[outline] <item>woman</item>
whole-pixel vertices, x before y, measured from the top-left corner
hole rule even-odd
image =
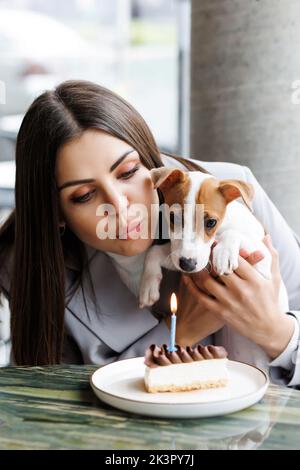
[[[279,253],[283,278],[288,290],[291,308],[300,309],[300,248],[294,235],[247,168],[234,164],[202,162],[205,169],[198,166],[197,162],[170,155],[161,155],[149,129],[139,114],[125,101],[111,91],[89,82],[69,81],[37,97],[26,114],[17,138],[16,161],[16,208],[0,231],[0,290],[10,301],[13,355],[15,363],[28,365],[70,362],[103,364],[125,358],[142,355],[149,344],[167,342],[169,337],[168,304],[170,292],[175,289],[179,297],[177,341],[185,344],[218,341],[212,334],[223,330],[223,325],[229,326],[248,341],[253,341],[268,354],[274,379],[290,385],[300,384],[300,370],[292,359],[297,350],[300,314],[280,311],[277,290],[280,279],[278,256],[270,241],[265,240],[273,256],[273,280],[263,280],[251,265],[258,261],[260,254],[241,253],[239,268],[230,276],[221,276],[221,284],[205,271],[189,278],[186,284],[178,272],[166,272],[162,284],[160,301],[151,309],[139,309],[136,297],[140,271],[145,253],[154,241],[150,238],[106,239],[99,236],[99,221],[107,222],[108,213],[97,215],[98,206],[106,202],[116,208],[116,218],[125,222],[124,213],[134,203],[143,203],[150,210],[151,204],[162,202],[162,193],[153,189],[149,169],[165,165],[209,172],[218,177],[243,179],[255,185],[254,212],[268,228]],[[232,345],[225,344],[230,355]],[[158,236],[154,243],[164,242]]]

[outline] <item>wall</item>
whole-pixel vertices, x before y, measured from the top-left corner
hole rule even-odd
[[[203,160],[234,162],[249,166],[259,181],[293,228],[300,234],[300,104],[292,104],[292,95],[296,102],[300,101],[300,94],[292,88],[293,81],[300,78],[300,0],[192,0],[191,75],[191,157]]]

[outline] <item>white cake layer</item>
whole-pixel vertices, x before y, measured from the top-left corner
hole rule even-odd
[[[167,366],[160,366],[151,368],[147,366],[145,372],[145,382],[148,387],[151,388],[164,385],[171,385],[181,387],[179,386],[188,385],[197,382],[207,382],[224,380],[228,380],[227,364],[228,358],[223,358],[221,359],[211,359],[191,362],[191,363],[174,364]]]

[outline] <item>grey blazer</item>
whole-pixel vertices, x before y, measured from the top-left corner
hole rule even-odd
[[[66,294],[65,327],[66,334],[64,346],[63,363],[84,363],[101,365],[120,360],[144,355],[145,349],[152,343],[160,344],[169,342],[169,331],[162,317],[169,312],[169,299],[172,291],[177,291],[180,273],[165,270],[160,290],[160,298],[151,311],[149,308],[139,309],[136,297],[121,279],[114,266],[110,257],[105,253],[85,246],[89,260],[89,267],[93,288],[92,292],[87,272],[84,272],[82,284],[71,296],[69,290],[76,277],[77,266],[69,261],[66,268],[67,289]],[[282,277],[288,291],[291,313],[297,320],[297,325],[300,325],[300,240],[291,229],[247,167],[230,163],[191,160],[202,166],[215,176],[222,179],[227,178],[239,179],[253,183],[255,190],[255,197],[253,203],[254,213],[269,231],[274,245],[279,252]],[[287,348],[285,354],[293,354],[293,366],[288,370],[281,367],[280,360],[270,364],[270,373],[274,382],[292,386],[300,386],[300,351],[298,337]],[[234,351],[234,345],[230,344],[230,340],[226,342],[221,331],[205,339],[202,343],[222,344],[227,348],[230,358]],[[184,168],[182,164],[170,157],[162,155],[162,160],[166,166]],[[245,341],[244,357],[247,357],[247,341]],[[1,282],[5,285],[5,275]],[[6,278],[6,286],[8,291],[8,282]]]

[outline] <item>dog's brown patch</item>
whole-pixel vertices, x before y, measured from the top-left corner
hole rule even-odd
[[[166,168],[162,168],[151,170],[151,174],[152,180],[154,184],[154,188],[158,187],[162,191],[164,198],[164,202],[170,209],[173,204],[180,205],[183,213],[184,208],[191,186],[191,182],[188,173],[184,172],[180,169]],[[172,222],[170,220],[170,228],[172,231],[174,227]]]
[[[209,178],[204,180],[196,196],[196,204],[200,204],[203,205],[202,221],[200,221],[201,227],[204,222],[204,229],[203,234],[205,242],[209,241],[214,236],[224,217],[225,216],[226,206],[227,205],[224,197],[219,190],[219,180],[213,178]],[[216,226],[211,229],[205,229],[205,221],[211,218],[218,220]]]

